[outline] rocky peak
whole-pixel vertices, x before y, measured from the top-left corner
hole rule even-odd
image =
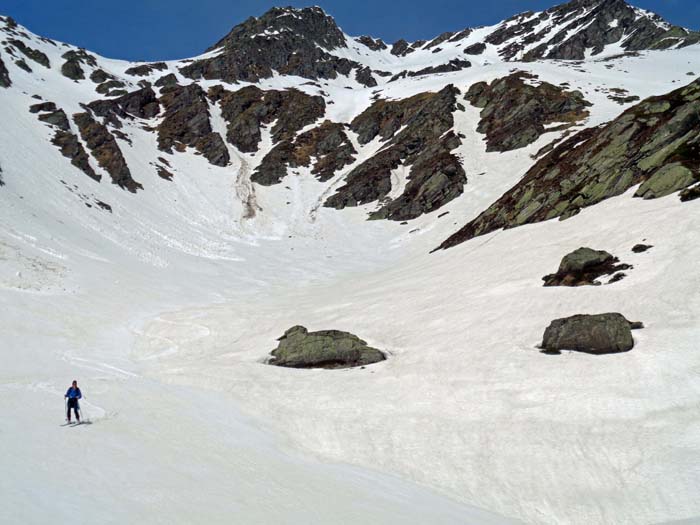
[[[627,51],[634,51],[680,47],[700,42],[700,33],[672,25],[656,14],[631,6],[624,0],[573,0],[568,3],[556,6],[540,13],[523,13],[506,21],[487,37],[487,42],[501,47],[501,55],[508,60],[526,60],[551,59],[582,60],[589,51],[594,55],[601,53],[607,45],[618,44]]]
[[[300,41],[319,46],[327,50],[332,50],[338,48],[347,47],[345,36],[338,26],[333,18],[325,13],[322,8],[316,6],[299,9],[290,7],[274,7],[259,17],[251,17],[241,24],[234,27],[232,31],[208,50],[214,50],[222,47],[233,48],[244,44],[248,44],[250,40],[273,40],[287,41],[292,44],[298,45]]]
[[[259,18],[250,18],[232,29],[232,31],[207,51],[222,50],[215,56],[195,61],[181,69],[182,74],[193,79],[216,79],[231,83],[239,81],[256,82],[263,78],[269,78],[276,72],[282,75],[293,75],[311,79],[332,79],[340,75],[349,76],[354,69],[356,80],[366,86],[376,86],[376,81],[369,72],[357,73],[364,68],[362,64],[332,55],[327,51],[347,47],[346,38],[333,19],[318,7],[298,9],[288,8],[273,8]]]

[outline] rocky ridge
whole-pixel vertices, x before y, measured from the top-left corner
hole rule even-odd
[[[486,210],[439,246],[447,248],[477,236],[497,230],[555,218],[566,218],[578,213],[581,209],[621,194],[639,184],[635,196],[647,199],[658,198],[690,188],[700,182],[700,115],[697,110],[700,97],[700,79],[665,95],[649,98],[632,107],[608,124],[584,130],[563,142],[536,163],[519,182]]]

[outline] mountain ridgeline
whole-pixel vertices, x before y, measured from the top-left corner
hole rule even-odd
[[[642,100],[611,84],[585,93],[566,82],[545,76],[543,64],[569,71],[587,63],[622,71],[624,62],[657,53],[656,61],[698,46],[700,34],[668,23],[621,0],[574,0],[539,13],[525,12],[494,26],[447,32],[429,41],[387,43],[369,36],[349,38],[321,8],[276,8],[239,24],[198,58],[170,62],[130,63],[105,60],[93,53],[31,34],[9,17],[0,17],[0,96],[5,104],[23,104],[38,124],[50,128],[46,148],[59,153],[71,167],[87,176],[83,184],[100,185],[108,181],[130,193],[158,192],[158,186],[188,175],[176,166],[184,156],[230,172],[239,180],[245,164],[250,189],[283,187],[288,177],[312,176],[322,187],[320,205],[333,211],[365,205],[369,220],[409,221],[436,212],[461,199],[479,167],[472,164],[469,134],[481,136],[485,154],[504,155],[538,144],[524,177],[488,208],[442,244],[443,249],[495,230],[556,218],[563,219],[638,185],[635,196],[650,200],[676,193],[686,202],[700,195],[699,83],[689,78],[686,86]],[[620,115],[602,124],[588,125],[598,108],[592,96],[604,89],[616,95],[607,97],[623,105]],[[470,115],[479,115],[475,128],[464,127]],[[142,161],[135,164],[129,151],[137,147]],[[512,64],[505,75],[498,65]],[[12,185],[12,176],[4,176],[5,185]],[[37,83],[50,87],[38,93]]]

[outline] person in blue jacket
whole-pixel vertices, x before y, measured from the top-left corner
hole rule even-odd
[[[71,423],[71,408],[74,411],[77,422],[80,423],[80,415],[79,411],[80,409],[79,405],[78,400],[83,397],[75,379],[70,387],[67,391],[64,397],[67,399],[67,419],[68,423]]]

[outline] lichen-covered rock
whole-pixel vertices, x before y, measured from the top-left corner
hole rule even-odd
[[[71,164],[79,169],[84,173],[94,180],[100,182],[101,176],[95,172],[89,163],[89,157],[76,135],[68,131],[58,130],[52,139],[52,143],[59,148],[63,156],[71,159]]]
[[[386,198],[392,189],[391,172],[401,165],[411,166],[405,190],[397,198],[386,203],[369,217],[374,219],[407,220],[435,210],[461,194],[467,178],[458,158],[450,152],[459,146],[460,140],[451,130],[454,124],[453,113],[456,109],[456,97],[458,90],[450,84],[438,93],[423,93],[398,101],[379,100],[352,121],[351,128],[357,133],[360,143],[366,144],[378,136],[388,142],[379,152],[353,169],[346,177],[345,183],[323,205],[337,209],[369,203]]]
[[[170,86],[162,88],[160,101],[164,108],[164,119],[158,127],[158,148],[163,151],[172,152],[173,147],[180,149],[188,146],[196,148],[211,163],[218,166],[226,166],[231,160],[227,149],[219,134],[212,131],[210,121],[209,108],[205,94],[201,87],[195,83],[185,86]]]
[[[597,284],[596,279],[605,275],[611,275],[617,272],[631,268],[628,264],[619,264],[619,259],[605,251],[582,247],[564,256],[556,273],[543,277],[544,286],[572,286],[593,285]],[[616,281],[622,278],[618,277]]]
[[[94,120],[88,112],[73,115],[73,120],[78,127],[81,137],[85,142],[99,165],[108,172],[114,184],[133,193],[144,187],[133,179],[129,168],[115,139],[109,131],[106,126]]]
[[[258,18],[252,17],[232,29],[230,33],[208,50],[221,50],[216,56],[195,61],[179,70],[184,76],[194,79],[216,79],[231,83],[239,81],[255,82],[273,76],[274,72],[284,75],[293,75],[311,79],[332,79],[340,75],[349,75],[351,71],[363,67],[359,63],[333,55],[327,51],[347,47],[345,36],[332,19],[318,7],[299,9],[288,8],[273,8]]]
[[[125,70],[125,74],[136,76],[147,76],[151,74],[155,71],[162,71],[167,69],[167,65],[163,62],[158,62],[154,63],[143,64],[138,66],[134,66]]]
[[[287,169],[303,166],[308,167],[315,158],[314,166],[311,171],[321,182],[325,182],[334,176],[336,172],[354,161],[355,150],[345,132],[343,124],[324,121],[321,125],[302,134],[293,140],[289,139],[283,141],[273,148],[264,158],[252,176],[251,181],[264,185],[278,184],[287,173]]]
[[[10,76],[8,71],[1,57],[0,58],[0,87],[9,88],[12,84]]]
[[[588,112],[585,108],[590,105],[579,91],[571,92],[543,81],[534,87],[535,76],[522,72],[517,72],[508,76],[495,80],[489,85],[484,82],[473,84],[464,97],[476,107],[483,108],[480,115],[481,119],[476,131],[486,134],[487,151],[509,151],[529,145],[545,133],[545,126],[554,123],[562,123],[557,129],[563,129],[576,123],[588,116]]]
[[[310,332],[303,326],[295,326],[286,331],[279,341],[278,347],[272,351],[272,358],[268,363],[273,365],[292,368],[347,368],[367,365],[385,360],[385,356],[381,351],[368,346],[366,342],[351,333],[334,330]]]
[[[48,56],[42,52],[28,46],[22,41],[18,39],[8,39],[8,43],[12,45],[18,50],[30,59],[46,68],[50,68],[50,62]]]
[[[641,197],[645,199],[653,199],[669,195],[685,188],[693,184],[700,179],[697,175],[699,171],[693,171],[679,162],[668,164],[663,166],[644,182],[635,193],[635,197]]]
[[[700,180],[700,113],[697,108],[700,98],[700,79],[666,95],[649,98],[630,108],[617,118],[605,125],[584,130],[561,143],[536,163],[519,182],[486,210],[443,243],[439,248],[448,248],[471,238],[503,228],[509,228],[559,217],[564,218],[572,216],[581,209],[622,193],[658,175],[653,183],[646,186],[642,196],[649,198],[678,190],[684,184],[689,188]],[[693,174],[692,179],[687,176],[688,171]]]
[[[551,353],[558,353],[563,350],[576,351],[598,355],[625,352],[631,350],[635,344],[630,329],[642,327],[641,323],[632,323],[619,313],[605,313],[592,315],[577,315],[552,321],[545,331],[541,347],[544,352]]]
[[[264,91],[254,86],[249,86],[233,92],[225,90],[222,86],[215,86],[209,90],[208,95],[211,101],[219,104],[223,117],[227,123],[227,141],[243,152],[256,152],[261,138],[261,126],[275,123],[271,130],[273,143],[292,139],[300,129],[315,122],[325,114],[325,103],[322,97],[309,95],[295,89],[281,91],[273,90]]]

